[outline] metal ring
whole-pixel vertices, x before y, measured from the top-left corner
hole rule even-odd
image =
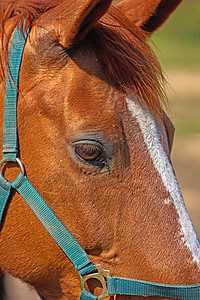
[[[85,284],[87,280],[92,279],[92,278],[97,280],[101,283],[103,290],[101,294],[102,295],[99,295],[97,299],[100,300],[105,298],[111,295],[108,294],[108,290],[105,278],[105,276],[111,277],[110,272],[111,271],[105,270],[100,266],[102,265],[95,265],[97,272],[93,273],[83,276],[82,275],[80,281],[81,285],[81,289],[82,291],[85,287]]]
[[[14,159],[10,158],[7,158],[3,159],[0,163],[0,177],[4,177],[2,178],[6,179],[2,174],[2,166],[6,163],[12,162],[17,163],[20,169],[21,174],[24,176],[25,174],[24,168],[22,163],[19,158],[12,158]]]

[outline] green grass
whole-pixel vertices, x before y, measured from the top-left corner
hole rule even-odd
[[[200,134],[200,117],[199,119],[200,111],[200,104],[199,97],[190,97],[192,98],[178,96],[176,99],[172,98],[170,100],[173,110],[172,111],[172,116],[171,118],[176,129],[176,137],[180,137],[192,135]]]
[[[200,70],[200,0],[184,0],[173,14],[161,28],[152,35],[152,40],[156,47],[151,43],[152,48],[158,57],[164,70],[168,71],[170,76],[170,70],[178,70],[181,72],[187,72],[187,70]],[[200,94],[190,96],[190,90],[186,94],[182,93],[176,96],[170,94],[169,101],[171,102],[172,110],[171,117],[176,129],[176,137],[179,138],[188,137],[191,135],[195,135],[200,133]],[[188,82],[183,82],[183,85],[188,85]],[[198,83],[198,77],[197,79],[197,85]],[[115,2],[120,2],[119,0]]]
[[[174,68],[193,68],[195,69],[200,68],[200,0],[184,0],[178,8],[162,27],[152,36],[152,40],[156,45],[158,49],[152,48],[158,57],[163,67]],[[119,0],[115,2],[121,2]]]
[[[170,17],[165,25],[158,31],[153,35],[152,39],[153,41],[160,50],[153,49],[161,61],[161,63],[164,67],[183,68],[200,68],[200,2],[197,1],[185,0],[179,7],[175,13]]]
[[[199,42],[188,42],[183,40],[179,40],[179,37],[176,39],[172,37],[168,36],[161,32],[154,35],[153,40],[155,44],[157,47],[157,49],[153,47],[153,49],[155,53],[159,59],[161,64],[163,67],[172,68],[191,68],[193,69],[200,68],[200,46]]]

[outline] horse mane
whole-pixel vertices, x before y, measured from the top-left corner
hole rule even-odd
[[[157,117],[162,117],[162,106],[166,104],[166,99],[164,91],[164,86],[165,80],[159,63],[156,57],[147,42],[148,38],[146,33],[132,22],[115,7],[111,6],[107,13],[102,17],[98,23],[93,26],[88,35],[94,42],[98,56],[107,71],[118,87],[131,93]],[[11,36],[16,27],[23,23],[24,19],[26,20],[24,29],[27,30],[33,23],[38,16],[46,11],[55,7],[64,0],[1,0],[0,9],[0,31],[2,44],[0,52],[2,57],[1,58],[2,69],[4,70],[4,77],[7,71],[8,47]],[[13,24],[5,35],[4,23],[13,16]]]
[[[111,6],[107,14],[95,25],[91,31],[92,37],[95,41],[98,56],[103,63],[105,68],[113,79],[117,83],[125,90],[133,96],[142,103],[157,117],[162,116],[162,106],[167,105],[166,96],[164,91],[165,81],[159,61],[148,44],[148,35],[142,29],[138,27],[132,22],[115,7]]]

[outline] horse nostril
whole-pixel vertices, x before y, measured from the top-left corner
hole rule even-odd
[[[97,247],[93,248],[86,248],[85,250],[88,255],[95,256],[99,256],[97,257],[101,256],[102,250],[102,249],[100,246],[99,248]]]

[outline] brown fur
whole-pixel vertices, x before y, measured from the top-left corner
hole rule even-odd
[[[17,1],[8,11],[5,4],[10,1],[1,2],[2,19],[1,34],[4,38],[3,43],[3,59],[5,63],[11,36],[14,28],[26,14],[32,27],[24,50],[20,72],[18,104],[18,128],[20,147],[20,157],[25,167],[28,178],[62,222],[69,230],[90,256],[94,264],[100,264],[114,276],[118,276],[171,284],[192,284],[199,283],[200,271],[189,250],[182,240],[177,212],[150,156],[138,123],[127,108],[126,101],[127,90],[131,92],[135,101],[136,95],[141,97],[140,101],[161,117],[157,118],[159,137],[168,157],[172,142],[173,129],[165,114],[161,112],[160,96],[162,88],[158,79],[162,76],[157,61],[146,42],[144,33],[119,13],[118,9],[112,8],[106,13],[109,1],[75,0],[68,0],[55,3],[36,1],[42,11],[33,22],[33,15],[37,12],[24,3],[37,3]],[[0,237],[0,264],[2,271],[30,283],[47,300],[75,300],[80,296],[79,276],[75,269],[21,197],[16,192],[8,203]],[[80,159],[74,151],[74,143],[82,142],[87,148],[91,141],[101,145],[105,166],[101,168]],[[6,178],[13,181],[17,171],[10,166],[5,173]],[[4,76],[0,84],[0,98],[4,97]],[[99,288],[94,281],[89,286],[90,292]],[[3,116],[3,100],[0,104],[0,115]],[[128,299],[144,299],[144,297],[133,297]],[[24,4],[25,10],[19,7],[20,3]],[[120,296],[116,299],[125,299],[128,297]],[[1,121],[0,128],[2,133],[3,122]],[[169,205],[165,204],[167,198]]]
[[[157,7],[154,13],[155,14],[152,14],[150,18],[146,20],[142,27],[145,30],[149,33],[151,33],[153,32],[161,26],[169,17],[182,1],[183,0],[176,0],[170,1],[166,0],[162,0]]]
[[[146,42],[147,36],[137,26],[132,23],[115,8],[111,7],[107,15],[96,25],[93,23],[93,28],[90,33],[97,51],[99,57],[107,71],[116,84],[125,90],[134,90],[138,98],[157,116],[162,114],[161,105],[166,99],[163,91],[164,78],[159,63],[150,48]],[[54,1],[27,1],[19,1],[14,1],[7,9],[6,0],[5,4],[6,10],[2,3],[0,21],[1,19],[1,35],[4,42],[2,52],[2,61],[4,66],[7,66],[8,48],[10,38],[15,27],[23,22],[26,17],[26,29],[30,27],[38,11],[44,12],[59,4]],[[5,36],[4,27],[4,23],[14,14],[18,14],[9,31]],[[100,18],[97,14],[96,19]],[[80,40],[80,37],[76,39]]]
[[[124,14],[132,21],[136,24],[141,27],[150,34],[160,27],[173,12],[182,1],[183,0],[149,0],[142,2],[139,0],[126,0],[121,2],[117,5]]]

